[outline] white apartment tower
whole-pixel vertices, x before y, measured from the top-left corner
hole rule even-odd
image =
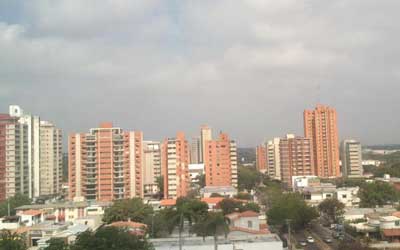
[[[143,178],[144,192],[144,196],[151,196],[157,194],[159,191],[158,187],[157,178],[161,177],[161,146],[160,142],[156,141],[143,141],[143,149],[144,155],[143,159],[144,161]]]
[[[361,146],[360,142],[353,140],[344,140],[341,144],[341,153],[342,171],[342,175],[345,177],[361,177],[363,174],[362,159]]]

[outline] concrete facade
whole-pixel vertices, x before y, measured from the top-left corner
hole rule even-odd
[[[360,177],[363,175],[362,156],[361,147],[361,143],[357,141],[353,140],[343,140],[340,147],[341,151],[342,173],[343,177]]]

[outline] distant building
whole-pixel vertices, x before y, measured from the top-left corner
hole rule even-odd
[[[266,159],[267,163],[266,170],[267,175],[274,179],[281,180],[281,173],[280,152],[279,146],[280,140],[280,138],[274,138],[274,139],[267,142],[266,147],[266,155],[267,155]]]
[[[189,164],[189,146],[187,141],[183,132],[178,132],[175,138],[169,138],[165,140],[162,144],[161,149],[161,153],[162,173],[164,180],[164,198],[178,198],[186,195],[189,190],[190,186],[190,179],[188,166]]]
[[[204,162],[206,178],[206,186],[232,186],[232,175],[231,152],[231,142],[227,134],[221,132],[217,140],[208,140],[205,145],[204,158]]]
[[[61,154],[62,150],[61,137],[61,131],[49,122],[40,121],[40,117],[27,114],[17,105],[10,105],[8,114],[0,114],[0,155],[4,156],[0,158],[0,201],[13,196],[17,193],[25,194],[31,198],[39,197],[41,195],[57,194],[60,190],[60,182],[62,174],[61,169]]]
[[[154,141],[143,141],[143,157],[144,161],[143,168],[144,166],[143,173],[143,184],[144,196],[152,196],[157,194],[159,190],[157,182],[157,179],[161,177],[161,146],[160,142]]]
[[[231,171],[231,185],[236,188],[238,187],[238,174],[237,151],[237,145],[236,141],[232,140],[230,142],[230,153]]]
[[[267,154],[265,145],[260,145],[256,147],[256,166],[257,170],[263,173],[267,172],[266,171],[267,165]]]
[[[317,105],[316,110],[304,110],[304,127],[305,137],[311,139],[312,149],[312,158],[314,161],[313,165],[315,168],[315,174],[320,177],[340,177],[339,154],[338,132],[337,125],[337,115],[336,110],[327,106]]]
[[[341,144],[341,153],[342,171],[342,175],[345,177],[360,177],[363,175],[362,158],[361,146],[360,142],[353,140],[344,140]]]
[[[232,198],[238,194],[237,189],[231,186],[216,186],[218,187],[212,186],[206,186],[200,190],[200,193],[202,197],[207,198],[211,197],[212,194],[218,194],[224,197],[231,198]]]
[[[287,187],[292,188],[292,176],[305,176],[314,175],[314,171],[313,164],[311,157],[311,142],[309,138],[297,137],[293,135],[287,135],[286,138],[282,138],[279,143],[281,180]]]
[[[45,195],[60,194],[61,192],[62,178],[63,174],[62,169],[62,161],[63,157],[62,150],[62,134],[61,130],[55,127],[52,123],[45,121],[40,121],[40,195]]]
[[[200,158],[202,157],[201,154],[202,151],[201,150],[202,145],[201,142],[200,137],[193,137],[192,139],[190,151],[190,163],[193,164],[197,164],[201,163],[202,159]]]
[[[204,163],[205,154],[206,148],[206,142],[212,140],[212,133],[211,128],[205,125],[204,124],[201,128],[200,133],[200,140],[201,144],[200,151],[200,163]]]
[[[78,133],[69,135],[69,199],[78,201],[83,200],[88,200],[111,201],[117,199],[122,199],[136,197],[143,197],[143,182],[142,178],[143,160],[143,136],[142,132],[124,132],[121,128],[113,127],[112,123],[102,123],[99,128],[92,128],[89,133]]]
[[[188,169],[189,167],[189,172],[191,183],[195,185],[199,184],[198,181],[198,177],[202,175],[204,175],[205,171],[204,164],[189,164]]]

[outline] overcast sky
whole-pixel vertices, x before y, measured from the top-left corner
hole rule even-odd
[[[400,143],[400,0],[338,0],[332,1],[306,0],[133,0],[0,0],[0,111],[7,112],[8,104],[19,104],[25,110],[55,123],[67,133],[85,131],[103,121],[111,121],[121,128],[143,130],[146,139],[158,140],[175,135],[176,131],[183,130],[191,137],[197,133],[201,124],[208,124],[216,133],[222,129],[238,141],[239,146],[254,146],[266,139],[290,133],[303,134],[302,111],[307,108],[312,108],[319,102],[337,108],[340,138],[355,138],[366,144]]]

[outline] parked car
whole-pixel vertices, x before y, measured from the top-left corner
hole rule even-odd
[[[324,242],[327,243],[332,243],[332,239],[328,237],[326,237],[325,239],[324,237]]]
[[[307,242],[310,243],[314,243],[314,241],[313,237],[309,236],[308,238],[307,236]]]
[[[299,242],[300,246],[307,246],[307,242],[305,241],[301,241]]]

